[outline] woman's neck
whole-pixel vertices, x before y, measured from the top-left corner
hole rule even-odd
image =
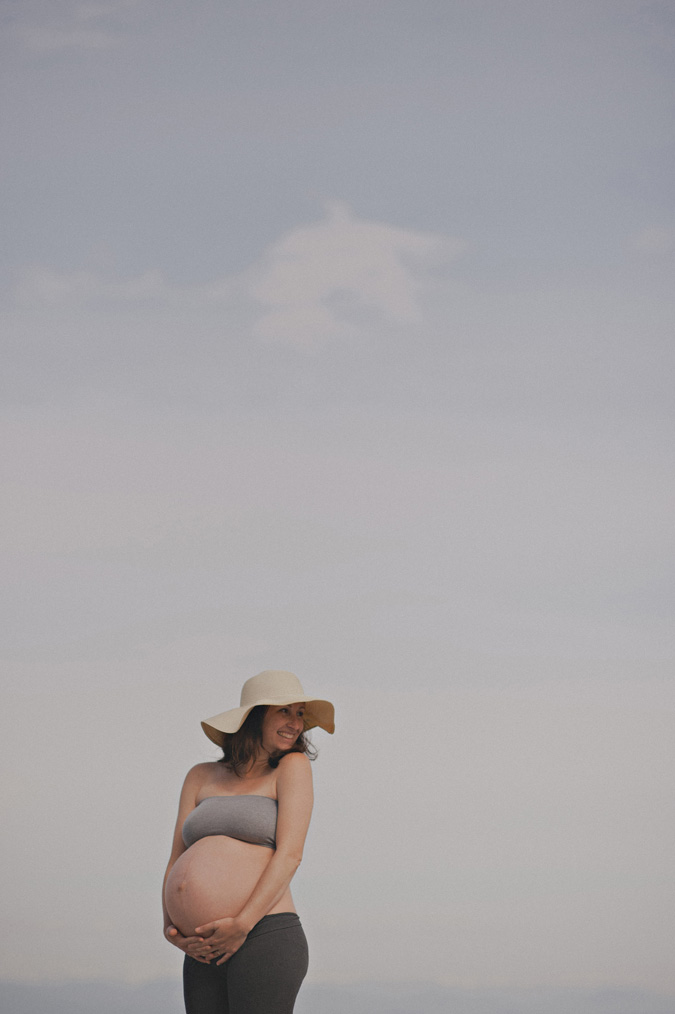
[[[269,771],[269,754],[261,747],[257,754],[251,761],[246,770],[239,776],[244,779],[256,779],[262,776]]]

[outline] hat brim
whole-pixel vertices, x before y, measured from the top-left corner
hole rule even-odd
[[[222,748],[225,742],[225,735],[230,735],[238,731],[254,707],[259,705],[268,706],[273,705],[280,706],[295,703],[296,699],[270,697],[258,701],[254,704],[247,707],[238,707],[219,714],[201,722],[202,729],[208,738]],[[306,708],[304,718],[304,732],[318,726],[331,734],[335,732],[334,713],[334,707],[331,702],[321,699],[303,698]]]

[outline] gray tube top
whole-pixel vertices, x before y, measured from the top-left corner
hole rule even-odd
[[[220,835],[275,849],[276,843],[277,801],[270,797],[255,795],[235,795],[205,797],[185,819],[182,830],[183,841],[188,848],[197,841],[207,836]]]

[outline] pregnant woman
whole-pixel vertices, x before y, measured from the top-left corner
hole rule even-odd
[[[290,1014],[307,968],[307,943],[290,893],[290,882],[300,862],[311,813],[313,797],[309,758],[314,752],[304,733],[315,725],[334,733],[334,711],[332,703],[307,696],[294,673],[269,669],[249,679],[242,688],[240,706],[202,722],[207,737],[224,749],[221,761],[198,764],[189,771],[182,789],[172,851],[163,883],[165,937],[184,952],[184,995],[187,1014]]]

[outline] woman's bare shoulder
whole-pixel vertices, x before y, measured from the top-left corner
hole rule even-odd
[[[203,762],[195,765],[188,770],[185,780],[186,785],[190,784],[196,787],[200,786],[206,781],[212,778],[217,773],[219,766],[219,762]]]
[[[293,780],[299,778],[311,778],[311,764],[309,759],[306,754],[295,752],[285,754],[280,760],[277,770],[277,778],[284,780]]]

